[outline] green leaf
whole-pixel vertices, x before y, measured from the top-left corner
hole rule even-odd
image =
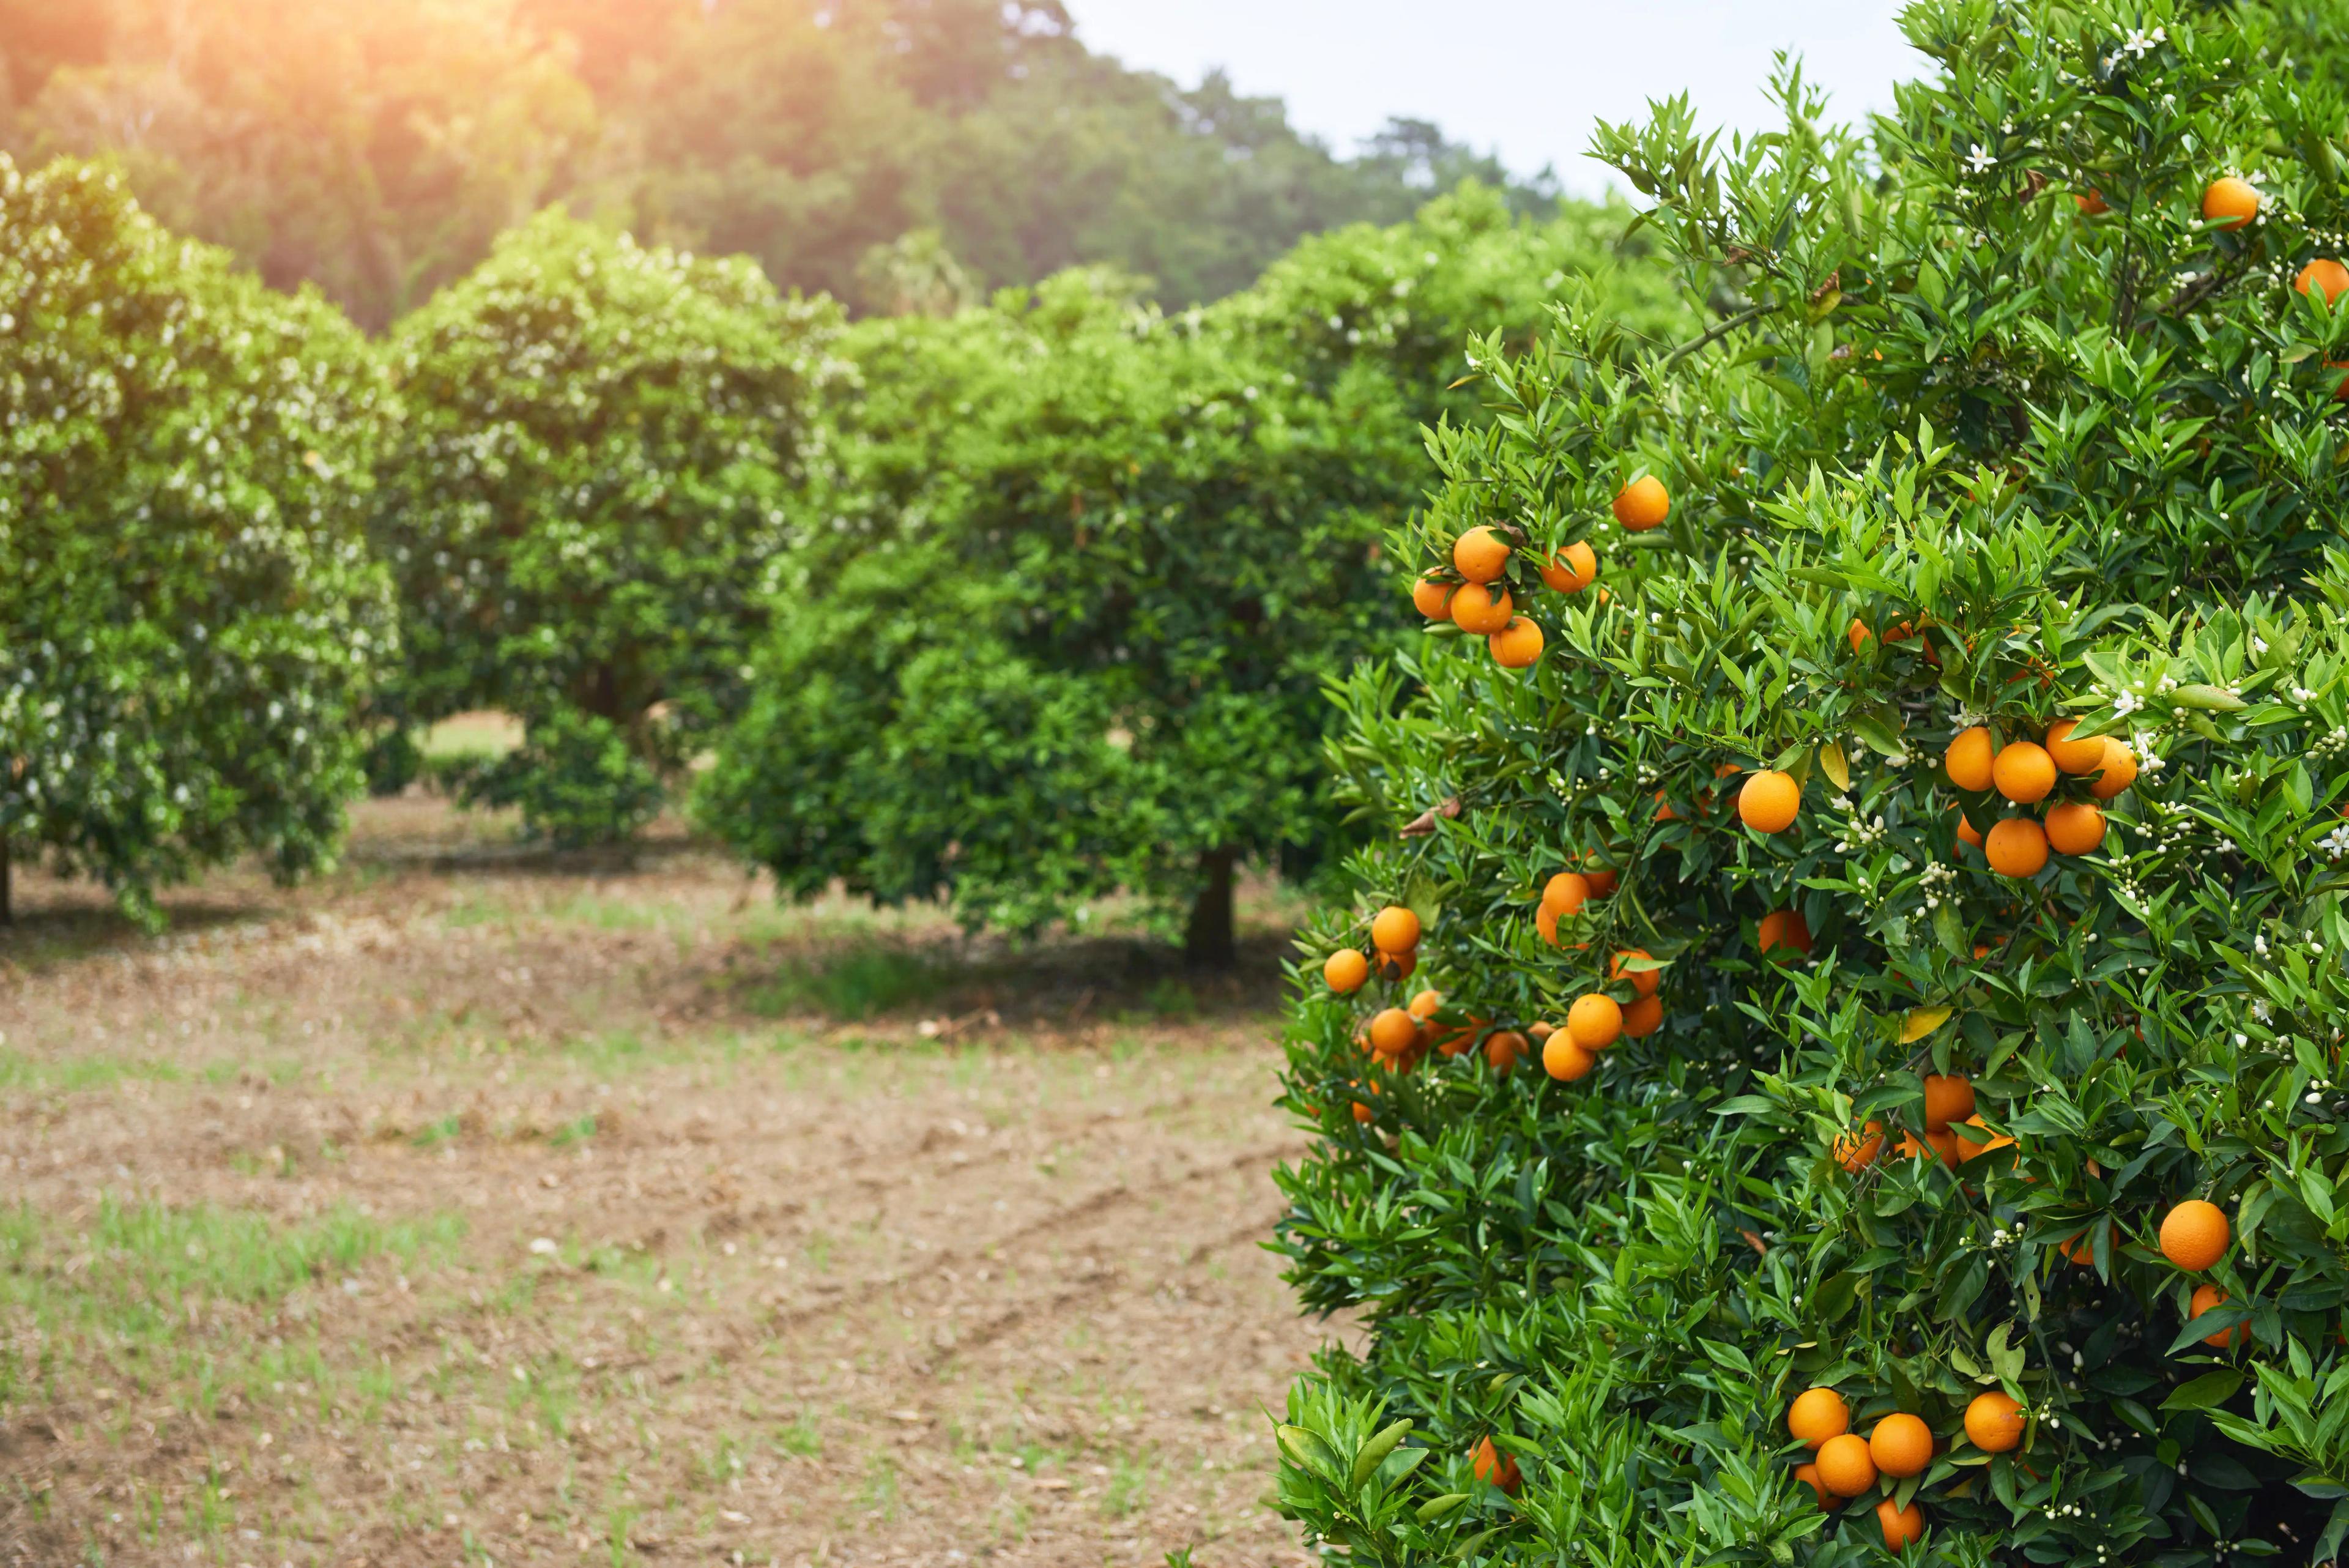
[[[2229,1368],[2205,1374],[2178,1386],[2162,1402],[2160,1408],[2166,1411],[2205,1409],[2222,1404],[2238,1391],[2245,1380],[2245,1375],[2239,1370]]]

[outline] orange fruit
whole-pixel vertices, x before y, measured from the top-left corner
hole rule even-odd
[[[1991,787],[1993,776],[1993,749],[1990,732],[1984,726],[1972,726],[1955,735],[1945,753],[1945,768],[1952,783],[1961,789],[1975,792],[1985,791]]]
[[[2192,1293],[2189,1319],[2189,1323],[2229,1301],[2229,1296],[2212,1284],[2206,1282],[2197,1287]],[[2249,1324],[2240,1324],[2204,1336],[2202,1344],[2224,1349],[2248,1338]]]
[[[2075,774],[2085,774],[2096,772],[2103,765],[2105,736],[2086,737],[2075,742],[2068,739],[2077,726],[2077,720],[2064,719],[2057,722],[2047,730],[2044,745],[2051,758],[2063,772]]]
[[[1794,823],[1800,802],[1801,788],[1790,774],[1774,770],[1760,770],[1750,775],[1740,790],[1737,805],[1741,821],[1748,827],[1768,835],[1782,831]]]
[[[2075,193],[2074,200],[2078,210],[2084,216],[2095,216],[2101,215],[2110,211],[2109,205],[2100,192],[2092,188],[2085,193]]]
[[[1488,1064],[1505,1075],[1527,1054],[1528,1044],[1525,1035],[1515,1031],[1499,1031],[1485,1041],[1485,1054]]]
[[[1670,496],[1663,484],[1651,474],[1635,481],[1619,491],[1612,502],[1612,512],[1617,520],[1627,531],[1640,532],[1653,528],[1665,521],[1670,512]]]
[[[2023,1419],[2019,1403],[2004,1392],[1993,1390],[1978,1395],[1969,1405],[1963,1417],[1966,1436],[1975,1448],[1988,1453],[2009,1452],[2020,1445],[2023,1433]]]
[[[2046,863],[2049,849],[2046,836],[2038,823],[2028,817],[2013,817],[1996,822],[1984,839],[1984,851],[1993,871],[2015,878],[2026,878],[2035,875]]]
[[[2320,258],[2308,263],[2296,276],[2294,286],[2299,293],[2306,295],[2314,290],[2321,290],[2328,306],[2337,302],[2343,294],[2349,291],[2349,267],[2333,258]]]
[[[1513,616],[1502,629],[1487,636],[1488,649],[1495,661],[1503,668],[1515,670],[1527,668],[1537,660],[1545,646],[1545,637],[1538,624],[1523,616]]]
[[[1785,947],[1806,955],[1812,950],[1812,938],[1806,924],[1798,911],[1783,909],[1765,914],[1760,921],[1757,940],[1758,950],[1765,954],[1779,947]]]
[[[1569,1009],[1566,1033],[1573,1043],[1588,1051],[1602,1050],[1610,1045],[1620,1036],[1624,1025],[1621,1007],[1610,997],[1595,992],[1578,997]]]
[[[1404,1009],[1391,1007],[1381,1011],[1373,1017],[1369,1027],[1369,1037],[1372,1051],[1381,1057],[1397,1057],[1417,1042],[1419,1021]]]
[[[1664,1013],[1663,1005],[1659,996],[1640,997],[1623,1010],[1623,1033],[1628,1038],[1641,1039],[1656,1032],[1662,1024]]]
[[[1428,620],[1440,621],[1450,618],[1452,599],[1458,586],[1424,575],[1415,582],[1412,591],[1412,597],[1415,608]]]
[[[1849,1411],[1840,1394],[1831,1387],[1813,1386],[1795,1397],[1790,1405],[1786,1418],[1789,1435],[1802,1440],[1815,1450],[1826,1441],[1849,1430]]]
[[[1883,1539],[1888,1550],[1897,1552],[1920,1537],[1925,1526],[1920,1506],[1913,1501],[1905,1509],[1896,1508],[1890,1497],[1879,1501],[1876,1511]]]
[[[1806,1463],[1796,1467],[1793,1473],[1796,1480],[1809,1486],[1815,1494],[1818,1507],[1824,1511],[1839,1507],[1842,1501],[1827,1490],[1815,1463]]]
[[[1460,535],[1454,545],[1452,556],[1454,567],[1468,584],[1487,585],[1503,576],[1511,553],[1511,546],[1489,526],[1475,526]]]
[[[1928,1131],[1940,1131],[1952,1122],[1962,1120],[1973,1114],[1976,1103],[1974,1089],[1969,1079],[1961,1075],[1945,1075],[1928,1074],[1922,1076],[1925,1126]]]
[[[1654,794],[1655,809],[1652,820],[1662,822],[1677,820],[1678,815],[1666,797],[1664,790],[1660,787]]]
[[[1577,912],[1592,894],[1593,889],[1589,879],[1578,872],[1564,871],[1554,875],[1544,887],[1540,906],[1557,917],[1562,918]]]
[[[1377,952],[1374,967],[1380,980],[1391,982],[1399,981],[1407,978],[1414,971],[1416,965],[1415,950],[1396,951],[1381,950]]]
[[[1351,1113],[1357,1123],[1367,1124],[1373,1120],[1375,1113],[1371,1106],[1360,1101],[1354,1101],[1351,1106]]]
[[[2197,1198],[2180,1202],[2165,1216],[2159,1231],[2159,1247],[2167,1259],[2183,1271],[2200,1272],[2212,1266],[2225,1254],[2230,1240],[2230,1230],[2226,1215],[2215,1205]]]
[[[1982,847],[1984,841],[1982,834],[1975,828],[1961,808],[1953,812],[1957,824],[1957,836],[1961,843],[1978,848]]]
[[[1833,1147],[1834,1158],[1846,1172],[1857,1174],[1874,1162],[1881,1152],[1884,1142],[1884,1125],[1880,1120],[1869,1119],[1858,1133],[1847,1132],[1837,1137]]]
[[[1537,909],[1535,919],[1537,931],[1547,945],[1556,946],[1560,945],[1557,926],[1559,916],[1547,906],[1544,905]]]
[[[1928,1130],[1921,1143],[1913,1134],[1904,1133],[1895,1151],[1901,1158],[1920,1159],[1929,1152],[1946,1166],[1956,1163],[1956,1136],[1944,1128],[1938,1130]]]
[[[2201,210],[2205,221],[2220,222],[2226,230],[2239,230],[2250,223],[2261,210],[2261,200],[2258,191],[2244,180],[2230,175],[2212,181],[2202,196]]]
[[[1591,545],[1586,542],[1577,542],[1567,546],[1538,569],[1545,585],[1558,592],[1571,594],[1579,592],[1596,579],[1598,568],[1597,557]]]
[[[1413,1017],[1423,1022],[1430,1018],[1441,1008],[1443,1001],[1442,993],[1431,988],[1423,990],[1413,997],[1407,1005],[1407,1010]]]
[[[1590,886],[1590,895],[1595,898],[1607,896],[1614,890],[1619,878],[1617,871],[1601,864],[1597,852],[1593,851],[1584,857],[1585,875]]]
[[[2032,804],[2043,799],[2054,786],[2056,767],[2047,751],[2033,742],[2021,741],[2011,743],[1998,753],[1992,766],[1992,781],[1999,793],[2016,804]]]
[[[1960,1135],[1955,1135],[1955,1147],[1961,1161],[1970,1161],[2004,1148],[2015,1147],[2017,1140],[2010,1136],[1991,1133],[1983,1118],[1977,1115],[1965,1118],[1964,1125],[1982,1131],[1986,1137],[1980,1141]]]
[[[2129,788],[2137,775],[2138,764],[2131,748],[2111,737],[2105,737],[2106,752],[2101,771],[2091,786],[2091,794],[2098,800],[2110,800]]]
[[[1653,997],[1659,988],[1661,971],[1657,970],[1628,971],[1627,964],[1633,961],[1651,961],[1652,956],[1643,950],[1632,949],[1618,952],[1610,962],[1609,980],[1629,980],[1639,998]]]
[[[1508,625],[1514,615],[1514,602],[1505,587],[1497,591],[1484,584],[1471,583],[1460,587],[1452,597],[1451,612],[1454,622],[1464,631],[1477,635],[1488,635],[1501,630]]]
[[[2058,1251],[2068,1260],[2079,1267],[2094,1267],[2094,1239],[2085,1231],[2058,1244]]]
[[[1900,1413],[1883,1417],[1876,1426],[1868,1440],[1869,1454],[1878,1471],[1901,1480],[1922,1472],[1930,1462],[1934,1446],[1933,1436],[1924,1421],[1915,1415]]]
[[[1391,905],[1381,909],[1371,923],[1373,944],[1384,953],[1402,953],[1415,949],[1421,937],[1421,922],[1415,912],[1406,907]]]
[[[1519,1487],[1521,1479],[1518,1468],[1512,1457],[1498,1450],[1487,1436],[1480,1439],[1472,1452],[1472,1468],[1477,1480],[1489,1482],[1505,1491],[1514,1493]]]
[[[2094,851],[2105,840],[2106,826],[2104,813],[2094,805],[2075,801],[2060,803],[2049,810],[2044,829],[2052,850],[2064,855],[2082,855]]]
[[[1323,971],[1325,981],[1334,992],[1350,993],[1359,989],[1368,980],[1370,969],[1368,959],[1359,950],[1349,949],[1331,953],[1325,961]]]
[[[1571,1082],[1586,1076],[1596,1066],[1597,1057],[1590,1051],[1575,1043],[1568,1031],[1553,1032],[1543,1043],[1542,1058],[1544,1068],[1553,1078]]]
[[[1878,1473],[1867,1441],[1847,1432],[1826,1438],[1818,1448],[1816,1464],[1822,1480],[1829,1490],[1843,1498],[1857,1496],[1875,1485]]]

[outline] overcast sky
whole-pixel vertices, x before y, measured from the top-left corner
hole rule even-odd
[[[1644,119],[1647,100],[1690,91],[1703,124],[1754,129],[1769,120],[1761,90],[1776,48],[1801,54],[1810,75],[1830,91],[1837,119],[1889,107],[1891,84],[1922,66],[1895,26],[1896,0],[1065,0],[1091,47],[1194,85],[1209,67],[1225,67],[1243,92],[1285,98],[1294,122],[1346,153],[1392,114],[1433,120],[1448,134],[1527,172],[1552,163],[1570,190],[1595,193],[1609,174],[1585,156],[1595,121]]]

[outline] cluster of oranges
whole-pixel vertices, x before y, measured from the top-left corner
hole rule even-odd
[[[1952,1168],[2016,1145],[2013,1137],[1992,1133],[1975,1108],[1977,1099],[1971,1081],[1961,1075],[1922,1075],[1924,1135],[1921,1140],[1912,1133],[1904,1132],[1895,1152],[1902,1158],[1920,1158],[1929,1153]],[[1845,1170],[1856,1174],[1870,1166],[1882,1154],[1886,1135],[1883,1122],[1870,1119],[1859,1131],[1840,1136],[1834,1144],[1833,1155]],[[1953,1129],[1960,1124],[1980,1130],[1981,1138],[1963,1137]]]
[[[1795,1477],[1811,1487],[1821,1509],[1834,1509],[1878,1486],[1880,1477],[1899,1480],[1922,1474],[1932,1461],[1937,1442],[1929,1425],[1916,1414],[1899,1412],[1883,1417],[1865,1439],[1850,1431],[1850,1408],[1833,1387],[1813,1386],[1792,1401],[1786,1417],[1789,1433],[1810,1448],[1815,1458],[1796,1468]],[[1992,1390],[1975,1397],[1963,1414],[1966,1439],[1985,1454],[2011,1451],[2021,1444],[2025,1428],[2022,1406],[2004,1392]],[[1900,1509],[1889,1495],[1877,1504],[1877,1518],[1887,1547],[1896,1552],[1922,1535],[1923,1511],[1915,1501]]]
[[[1982,849],[1994,871],[2012,877],[2029,878],[2046,866],[2050,852],[2074,856],[2090,853],[2102,844],[2107,827],[2104,812],[2095,802],[2109,801],[2129,787],[2137,776],[2137,761],[2129,747],[2110,737],[2072,738],[2077,722],[2066,718],[2049,727],[2043,742],[2018,739],[1998,747],[1986,726],[1974,725],[1955,735],[1945,753],[1944,764],[1952,784],[1973,794],[1992,791],[2017,805],[2035,805],[2055,791],[2061,773],[2088,778],[2092,800],[2063,799],[2047,809],[2044,822],[2026,814],[2002,818],[1983,835],[1959,813],[1958,834],[1963,843]]]
[[[1356,992],[1369,980],[1374,966],[1381,979],[1392,981],[1408,978],[1416,968],[1416,950],[1421,936],[1421,922],[1415,912],[1402,906],[1388,906],[1381,909],[1371,922],[1372,952],[1369,955],[1357,949],[1341,949],[1329,955],[1323,966],[1324,979],[1333,992],[1345,994]]]
[[[1507,669],[1524,669],[1537,661],[1543,650],[1546,639],[1538,623],[1518,613],[1505,576],[1515,548],[1494,527],[1480,525],[1464,530],[1453,544],[1451,574],[1427,572],[1413,586],[1413,607],[1430,622],[1450,621],[1465,633],[1484,636],[1494,661]],[[1662,524],[1670,511],[1670,498],[1663,485],[1652,476],[1643,476],[1619,492],[1612,503],[1613,514],[1628,532],[1641,532]],[[1597,580],[1599,567],[1595,551],[1588,542],[1575,542],[1537,566],[1545,586],[1562,594],[1578,594]]]

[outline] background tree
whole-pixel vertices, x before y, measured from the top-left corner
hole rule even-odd
[[[519,805],[529,826],[569,842],[625,836],[659,808],[665,782],[740,701],[749,650],[764,620],[769,569],[791,532],[786,512],[810,452],[810,400],[830,374],[831,306],[780,297],[750,263],[695,261],[551,214],[502,240],[488,263],[401,323],[386,348],[403,396],[403,418],[385,456],[375,537],[400,587],[407,660],[384,710],[398,724],[426,722],[468,708],[500,708],[524,722],[524,745],[466,785],[469,797]]]
[[[171,236],[140,211],[117,171],[68,161],[27,176],[0,156],[0,889],[5,918],[9,850],[103,879],[131,914],[151,919],[155,887],[250,850],[285,879],[325,864],[341,838],[344,802],[358,784],[356,711],[374,666],[394,654],[393,618],[383,576],[368,556],[362,529],[373,443],[386,394],[358,335],[314,293],[286,298],[234,272],[226,254]]]
[[[2342,965],[2349,575],[2343,555],[2344,107],[2336,80],[2253,7],[1946,4],[1912,6],[1903,26],[1938,67],[1863,143],[1827,130],[1796,82],[1784,132],[1720,147],[1694,136],[1684,103],[1600,139],[1714,326],[1620,368],[1604,319],[1579,315],[1530,354],[1483,353],[1494,421],[1436,442],[1448,487],[1422,527],[1397,536],[1413,567],[1506,580],[1548,641],[1521,674],[1471,640],[1436,638],[1402,670],[1354,679],[1340,755],[1351,795],[1405,834],[1355,862],[1355,904],[1319,925],[1293,1014],[1288,1102],[1322,1137],[1293,1173],[1284,1244],[1307,1305],[1368,1314],[1366,1354],[1329,1353],[1291,1396],[1281,1506],[1358,1561],[1865,1562],[1921,1536],[1904,1561],[2131,1563],[2330,1560],[2349,1527],[2340,1403],[2349,1269]],[[1364,978],[1372,909],[1413,909],[1418,973],[1401,986]],[[1598,588],[1552,593],[1530,568],[1571,542],[1596,545]]]
[[[837,879],[887,901],[949,894],[969,922],[1030,929],[1122,888],[1183,927],[1194,960],[1229,961],[1235,864],[1320,852],[1336,828],[1316,743],[1327,710],[1321,688],[1399,629],[1381,596],[1378,539],[1416,499],[1421,421],[1434,417],[1461,366],[1463,311],[1532,322],[1568,272],[1603,274],[1621,307],[1674,320],[1650,284],[1611,272],[1596,213],[1535,226],[1513,223],[1497,195],[1470,191],[1396,231],[1355,230],[1306,245],[1249,296],[1171,318],[1136,304],[1133,280],[1079,272],[947,321],[867,322],[848,341],[863,384],[840,414],[839,489],[817,506],[826,520],[792,556],[751,711],[727,738],[701,796],[705,818],[795,894],[814,895]]]

